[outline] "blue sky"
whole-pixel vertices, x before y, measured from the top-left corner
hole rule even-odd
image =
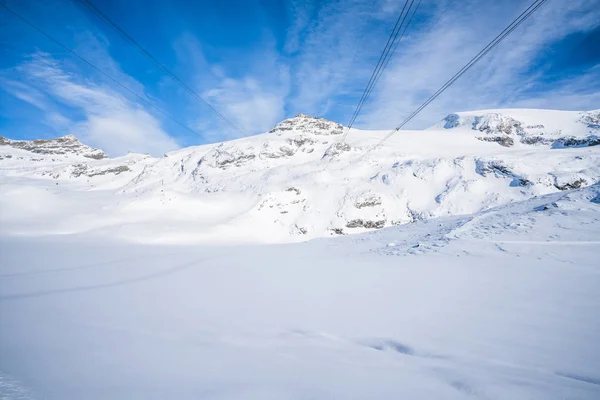
[[[346,124],[368,80],[404,0],[288,1],[265,0],[223,1],[161,0],[94,0],[95,4],[220,112],[249,134],[267,132],[276,122],[301,112],[321,116]],[[171,80],[166,75],[76,0],[7,0],[7,5],[142,97],[193,129],[196,133],[189,132],[114,84],[0,8],[0,135],[20,139],[47,138],[71,134],[116,156],[131,151],[159,154],[181,147],[235,138],[246,135],[230,127]],[[582,110],[600,108],[600,7],[597,0],[549,0],[536,14],[426,109],[407,128],[423,128],[434,124],[448,113],[463,110],[518,107]],[[423,0],[414,20],[354,127],[389,130],[398,124],[529,5],[530,1],[502,0]]]

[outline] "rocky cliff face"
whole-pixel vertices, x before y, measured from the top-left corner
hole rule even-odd
[[[518,143],[529,145],[550,145],[557,148],[595,146],[600,144],[600,110],[573,112],[567,122],[561,114],[553,115],[551,110],[529,110],[531,115],[522,116],[522,109],[512,114],[512,110],[501,111],[488,111],[457,113],[448,115],[434,128],[469,130],[480,133],[479,140],[496,143],[505,147],[511,147]]]
[[[341,124],[318,117],[314,117],[304,114],[299,114],[295,117],[286,119],[274,127],[269,133],[274,133],[278,135],[281,135],[289,133],[296,133],[304,134],[308,133],[312,135],[322,136],[339,135],[343,133],[343,127]]]
[[[74,135],[68,135],[63,137],[47,140],[36,139],[32,141],[14,140],[8,139],[0,136],[0,146],[6,146],[27,151],[34,154],[46,156],[58,155],[62,156],[75,155],[97,160],[107,158],[106,154],[101,150],[93,148],[82,143]]]

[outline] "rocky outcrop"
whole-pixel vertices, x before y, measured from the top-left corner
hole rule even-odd
[[[510,186],[528,186],[532,184],[530,180],[523,176],[519,174],[514,172],[511,167],[500,161],[496,160],[476,160],[476,172],[482,176],[486,176],[491,173],[492,173],[498,177],[512,178],[512,183],[511,181]]]
[[[584,147],[595,146],[600,145],[600,137],[594,135],[590,135],[590,136],[583,138],[569,137],[561,138],[555,141],[552,146],[554,148],[579,147]]]
[[[314,117],[304,114],[299,114],[295,117],[286,119],[274,127],[269,133],[275,133],[279,135],[287,134],[289,132],[295,132],[308,133],[314,135],[330,136],[331,135],[338,135],[343,133],[343,127],[341,124],[318,117]]]
[[[256,158],[252,147],[244,149],[233,146],[225,147],[223,143],[202,158],[199,162],[199,165],[205,163],[214,168],[218,168],[225,169],[234,166],[239,167],[244,165]]]
[[[374,207],[382,204],[382,201],[380,196],[376,194],[368,194],[361,196],[355,201],[354,206],[359,209],[361,209],[367,207]]]
[[[529,145],[546,145],[553,144],[555,141],[552,139],[547,137],[541,136],[525,136],[520,139],[521,143]]]
[[[578,189],[586,185],[587,181],[583,178],[579,178],[574,180],[570,182],[562,183],[556,182],[554,185],[556,188],[562,191],[574,189]]]
[[[76,177],[85,176],[89,177],[100,176],[110,174],[118,175],[122,173],[130,171],[130,169],[127,165],[123,165],[119,166],[106,168],[102,169],[95,169],[86,164],[76,164],[72,166],[71,176]]]
[[[551,115],[551,111],[532,110],[532,115],[528,116],[529,124],[519,120],[520,117],[513,117],[509,115],[515,110],[507,110],[505,114],[500,110],[498,112],[482,111],[480,115],[473,112],[450,114],[434,127],[434,129],[468,129],[484,134],[476,137],[480,140],[495,143],[505,147],[512,147],[518,142],[527,145],[550,145],[554,148],[595,146],[600,144],[600,110],[580,112],[577,118],[567,123],[561,114],[555,116]],[[550,118],[548,123],[534,123],[536,118],[543,120]],[[523,115],[521,110],[518,115]]]
[[[8,146],[41,155],[79,155],[87,158],[96,159],[108,158],[102,150],[96,149],[81,143],[74,135],[68,135],[60,138],[45,140],[37,139],[32,141],[16,140],[8,139],[0,136],[0,146]]]
[[[336,156],[345,152],[349,152],[352,149],[350,145],[345,142],[336,142],[327,148],[322,158],[332,157]]]
[[[514,145],[514,139],[508,136],[504,135],[500,136],[495,136],[477,137],[478,140],[489,142],[494,142],[499,144],[502,146],[506,147],[510,147]]]
[[[346,225],[347,228],[357,228],[378,229],[383,228],[385,225],[386,220],[368,220],[358,219],[354,219],[347,222]]]

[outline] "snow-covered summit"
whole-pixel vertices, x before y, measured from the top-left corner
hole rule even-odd
[[[595,145],[600,143],[600,110],[582,111],[535,110],[527,109],[506,109],[504,110],[486,110],[454,113],[447,116],[439,123],[430,128],[434,130],[449,129],[469,130],[478,132],[480,140],[494,142],[507,147],[517,144],[548,144],[560,147],[581,146]]]
[[[314,117],[306,114],[297,114],[296,117],[286,119],[275,126],[270,132],[280,135],[290,132],[291,133],[302,133],[320,136],[339,135],[343,133],[343,127],[341,124],[318,117]]]
[[[68,135],[61,137],[47,140],[37,139],[32,141],[20,140],[13,140],[0,136],[0,149],[5,155],[12,150],[7,148],[17,149],[43,156],[70,155],[74,155],[99,160],[107,157],[103,151],[86,145],[82,143],[73,135]]]

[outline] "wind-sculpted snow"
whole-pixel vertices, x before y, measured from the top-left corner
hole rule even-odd
[[[493,207],[474,214],[429,219],[361,234],[290,244],[252,245],[140,245],[87,233],[37,238],[0,236],[0,398],[40,400],[221,399],[313,399],[317,400],[340,399],[492,399],[597,400],[600,396],[600,312],[600,184],[559,192]],[[292,186],[260,200],[261,207],[278,215],[291,204],[301,209],[310,191]],[[360,212],[381,207],[386,200],[371,193],[352,199],[351,208]],[[144,223],[143,229],[163,232],[171,228],[175,214],[158,225]],[[207,213],[195,215],[194,221],[210,217],[221,208],[206,202]],[[500,163],[487,175],[504,174],[515,166]],[[45,206],[52,207],[56,204],[43,197]],[[299,225],[295,234],[304,236]]]
[[[423,131],[400,131],[378,148],[372,148],[388,131],[350,130],[346,142],[340,142],[344,128],[337,123],[300,114],[282,122],[268,133],[227,142],[187,148],[172,152],[159,159],[137,154],[112,159],[89,157],[99,153],[71,137],[41,143],[4,140],[0,150],[0,206],[5,210],[0,217],[1,230],[6,233],[33,234],[71,233],[87,231],[143,242],[259,241],[264,242],[299,241],[313,238],[363,232],[432,218],[475,213],[492,207],[538,196],[592,185],[600,180],[600,147],[598,143],[598,111],[580,112],[541,110],[492,110],[452,114],[434,127]]]

